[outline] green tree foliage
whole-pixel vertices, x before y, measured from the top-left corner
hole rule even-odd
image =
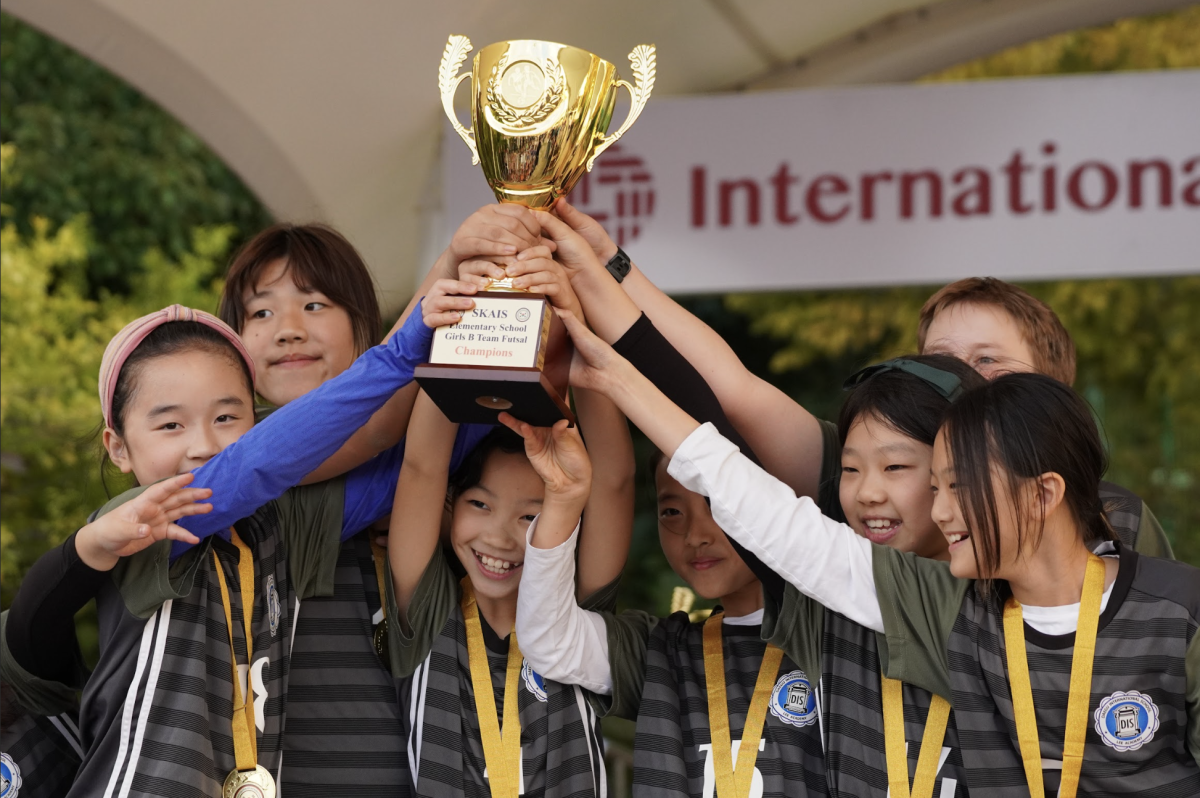
[[[1162,521],[1181,559],[1200,565],[1200,504],[1196,483],[1200,475],[1200,355],[1195,344],[1200,338],[1200,276],[1169,278],[1047,282],[1023,286],[1054,308],[1077,343],[1079,364],[1076,386],[1093,404],[1107,436],[1111,456],[1110,478],[1141,494]],[[769,379],[805,385],[837,385],[821,376],[840,366],[845,374],[862,364],[915,350],[917,310],[937,286],[856,291],[727,296],[726,308],[745,317],[749,333],[767,337]],[[1174,13],[1122,20],[1110,25],[1067,33],[1013,48],[930,76],[927,82],[1083,72],[1200,67],[1200,6]],[[811,389],[784,388],[819,413],[820,400],[810,397]]]
[[[45,219],[49,235],[81,214],[88,214],[93,235],[81,260],[87,294],[96,299],[101,289],[126,294],[144,274],[143,254],[154,247],[173,259],[182,257],[191,247],[195,226],[231,223],[235,239],[246,237],[270,223],[269,215],[238,179],[193,133],[121,80],[87,58],[4,13],[0,16],[0,141],[15,144],[21,154],[16,166],[22,180],[5,191],[5,200],[13,209],[10,221],[24,238],[36,236],[33,219]]]
[[[0,598],[6,607],[26,569],[48,548],[60,543],[80,526],[90,512],[106,500],[100,476],[98,373],[103,350],[111,337],[130,320],[176,302],[202,308],[214,308],[220,287],[211,277],[223,261],[233,230],[229,226],[197,229],[188,250],[174,260],[153,249],[139,259],[146,272],[127,297],[103,292],[99,299],[87,297],[85,268],[95,238],[83,214],[56,226],[39,217],[24,220],[29,233],[23,235],[12,208],[5,203],[0,240],[0,437],[4,443],[0,465]],[[1,145],[0,160],[4,197],[9,197],[19,160],[12,145]],[[116,491],[129,485],[118,478]]]

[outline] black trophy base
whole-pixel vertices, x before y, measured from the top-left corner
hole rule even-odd
[[[498,413],[505,411],[531,425],[548,427],[564,418],[575,424],[575,415],[541,370],[534,368],[493,368],[474,366],[423,364],[415,369],[415,379],[448,419],[457,423],[499,424]]]

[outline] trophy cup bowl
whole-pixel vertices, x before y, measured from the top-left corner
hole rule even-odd
[[[537,40],[503,41],[480,49],[470,72],[458,73],[472,46],[465,36],[451,36],[443,54],[438,80],[443,107],[457,133],[469,147],[499,202],[517,203],[534,210],[548,210],[558,198],[567,195],[600,154],[620,138],[639,116],[653,88],[656,66],[654,45],[638,45],[629,57],[636,84],[618,78],[615,65],[579,48]],[[545,296],[516,289],[508,279],[493,282],[473,298],[475,306],[459,323],[436,329],[429,363],[418,367],[415,376],[420,385],[451,420],[460,423],[493,423],[502,409],[531,424],[548,427],[560,418],[575,419],[566,399],[572,348],[564,327]],[[471,77],[471,129],[464,128],[454,112],[453,99],[459,84]],[[618,90],[623,85],[632,95],[628,117],[614,134],[607,135]]]

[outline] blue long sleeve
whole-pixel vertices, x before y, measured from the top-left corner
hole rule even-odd
[[[225,537],[231,524],[254,513],[259,507],[283,494],[336,452],[395,392],[412,381],[415,367],[428,359],[433,330],[424,324],[420,312],[416,310],[392,339],[365,352],[346,372],[309,393],[285,405],[194,472],[192,487],[212,489],[212,512],[182,519],[178,523],[201,539],[218,532]],[[172,548],[172,559],[188,550],[189,544],[176,541]]]
[[[342,539],[351,537],[391,511],[397,482],[403,460],[405,447],[403,439],[399,444],[358,467],[347,474],[345,486]],[[464,424],[459,427],[452,454],[450,470],[452,474],[458,468],[466,457],[494,427],[490,425],[476,424]]]

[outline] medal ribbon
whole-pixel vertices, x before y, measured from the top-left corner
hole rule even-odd
[[[520,786],[520,722],[518,706],[519,678],[522,665],[522,658],[514,630],[510,636],[503,711],[503,735],[497,714],[489,664],[477,605],[469,577],[464,577],[461,583],[462,595],[460,605],[466,626],[468,657],[491,794],[495,798],[518,798]]]
[[[380,600],[381,624],[386,624],[387,619],[386,608],[386,600],[384,567],[387,560],[387,552],[371,536],[370,545],[376,574]],[[372,533],[368,532],[369,537]]]
[[[723,613],[715,613],[706,620],[703,631],[704,663],[716,791],[716,798],[748,798],[763,727],[772,690],[783,655],[782,650],[769,643],[765,650],[745,723],[735,765],[733,760],[726,688],[722,629]]]
[[[881,676],[886,760],[891,798],[932,798],[940,756],[951,705],[943,697],[934,695],[928,712],[911,793],[909,789],[908,768],[904,726],[902,682]]]
[[[214,549],[213,555],[229,637],[233,684],[233,710],[232,725],[237,771],[254,771],[257,766],[257,741],[251,680],[248,670],[247,677],[247,696],[243,699],[234,645],[232,616],[229,592],[222,566]],[[251,625],[254,606],[254,565],[251,550],[231,528],[231,538],[238,550],[239,594],[242,598],[242,610],[248,667],[252,662],[253,642]]]
[[[1103,562],[1098,556],[1089,553],[1083,586],[1073,654],[1063,753],[1063,765],[1059,798],[1075,798],[1082,767],[1087,726],[1093,663],[1106,570]],[[1026,652],[1023,617],[1020,603],[1010,596],[1005,606],[1003,619],[1008,671],[1018,740],[1028,784],[1032,795],[1044,795],[1041,753]]]

